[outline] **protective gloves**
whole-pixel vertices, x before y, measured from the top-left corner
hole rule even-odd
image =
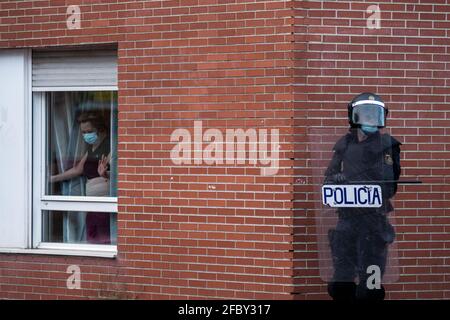
[[[342,184],[340,183],[345,183],[347,181],[346,176],[342,173],[338,173],[334,174],[329,177],[327,177],[327,182],[335,183]]]

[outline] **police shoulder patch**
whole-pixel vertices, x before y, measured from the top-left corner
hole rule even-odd
[[[392,156],[388,153],[386,153],[384,157],[385,163],[388,165],[393,165],[393,161]]]

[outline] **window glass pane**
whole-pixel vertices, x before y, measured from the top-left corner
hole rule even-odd
[[[50,92],[46,94],[46,130],[45,134],[46,168],[45,190],[47,195],[77,196],[117,196],[117,92],[107,91],[101,92]]]
[[[65,243],[92,244],[99,244],[112,245],[116,244],[117,230],[116,226],[117,222],[117,213],[95,212],[54,211],[43,211],[42,218],[42,242]]]

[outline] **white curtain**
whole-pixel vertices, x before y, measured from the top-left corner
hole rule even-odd
[[[48,116],[52,140],[49,157],[50,163],[56,165],[58,174],[73,167],[83,156],[87,150],[81,134],[77,118],[80,113],[86,111],[96,111],[102,113],[106,120],[110,117],[111,151],[111,176],[110,180],[111,186],[111,196],[117,196],[117,152],[116,148],[117,142],[117,94],[113,92],[54,92],[48,94],[49,110]],[[63,243],[86,243],[86,212],[63,212]],[[60,191],[57,191],[59,195],[68,196],[85,196],[85,179],[83,175],[66,181],[62,182]],[[111,243],[116,244],[117,226],[117,219],[116,214],[112,214],[110,219]],[[53,190],[47,190],[47,194],[55,194]],[[52,229],[51,225],[47,227]]]

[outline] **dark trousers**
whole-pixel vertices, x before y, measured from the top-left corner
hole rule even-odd
[[[86,229],[87,239],[88,243],[95,244],[111,244],[110,233],[110,214],[108,213],[88,212],[86,216]]]
[[[392,230],[385,216],[380,214],[370,213],[372,214],[360,214],[340,216],[335,229],[331,229],[329,233],[329,238],[334,270],[332,283],[353,283],[357,277],[359,281],[356,291],[356,295],[362,297],[371,293],[367,286],[367,280],[372,274],[367,268],[372,265],[378,266],[381,272],[380,276],[384,275],[386,264],[389,239],[393,239]]]

